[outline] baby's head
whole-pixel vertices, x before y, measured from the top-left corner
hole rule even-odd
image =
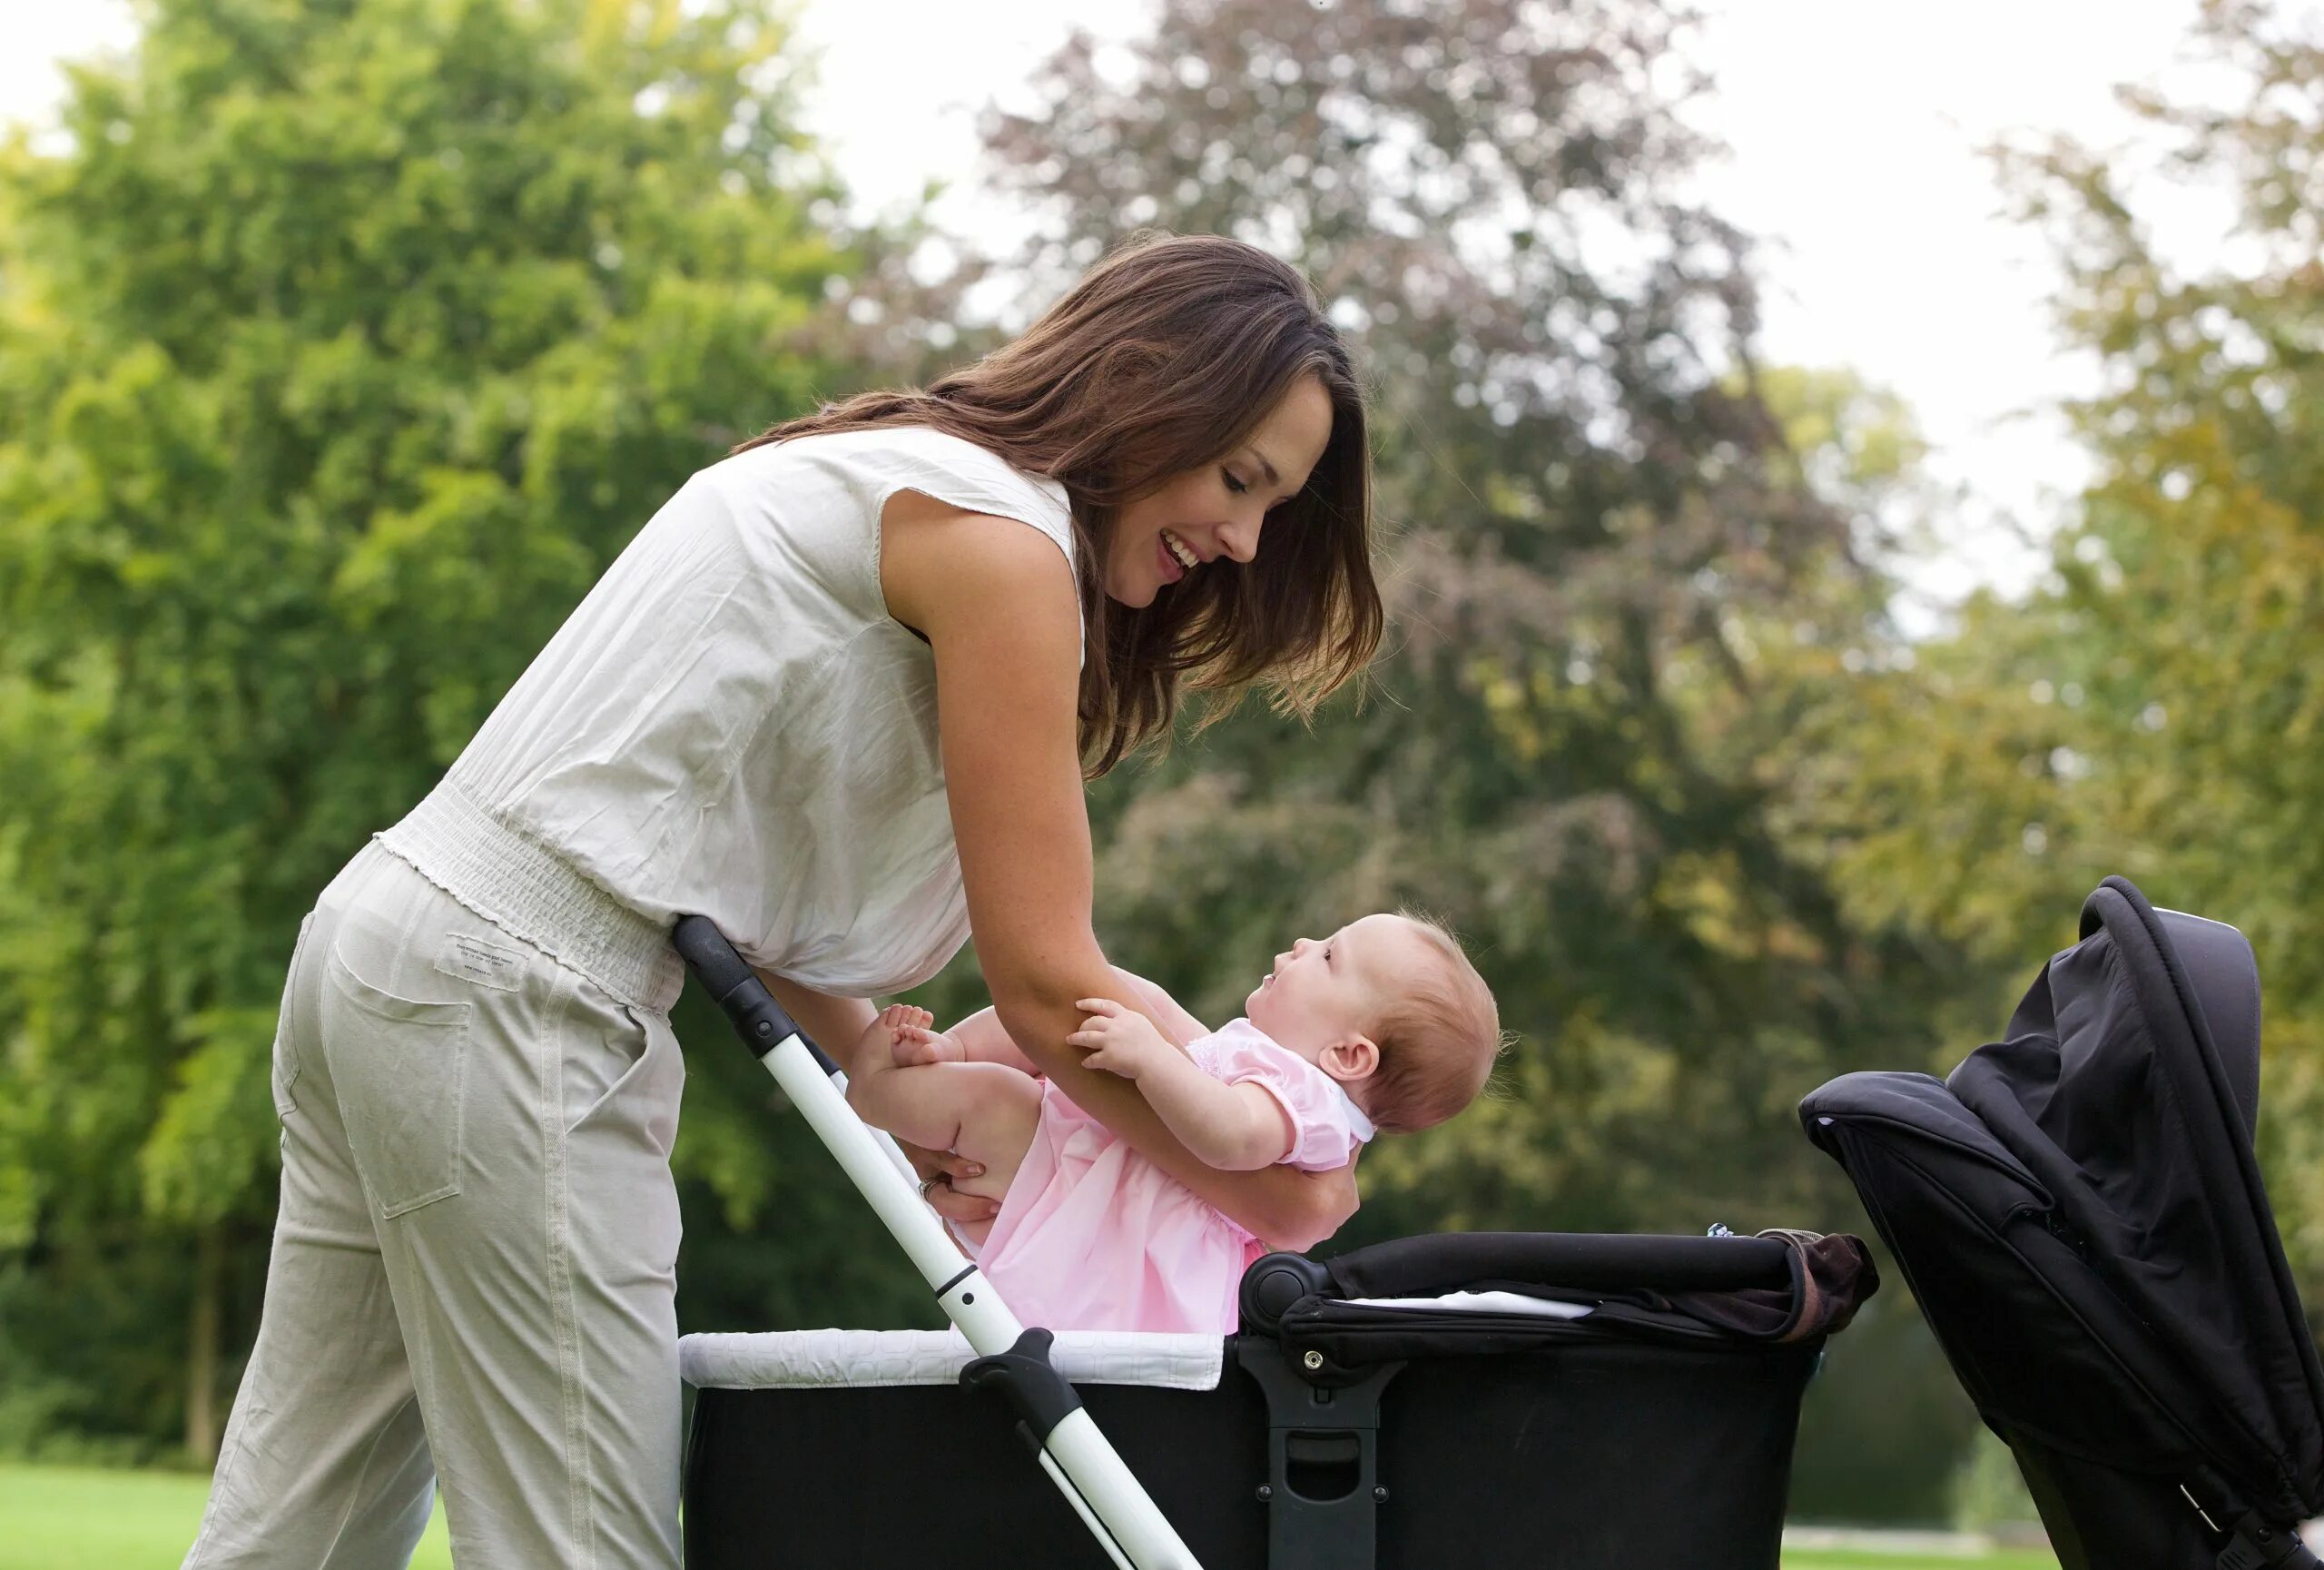
[[[1298,939],[1245,1002],[1250,1023],[1341,1082],[1373,1121],[1385,1131],[1408,1131],[1443,1121],[1465,1108],[1483,1086],[1500,1046],[1497,1006],[1484,982],[1451,935],[1433,923],[1401,913],[1365,916],[1321,940]]]

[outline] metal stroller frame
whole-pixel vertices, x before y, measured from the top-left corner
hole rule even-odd
[[[967,1261],[914,1186],[911,1168],[891,1139],[867,1127],[844,1100],[844,1077],[835,1063],[813,1046],[724,936],[704,916],[686,916],[678,921],[672,940],[688,967],[732,1021],[746,1047],[776,1081],[905,1251],[947,1315],[980,1356],[961,1374],[963,1384],[998,1390],[1018,1413],[1018,1431],[1075,1512],[1120,1570],[1200,1570],[1198,1563],[1089,1417],[1073,1389],[1049,1364],[1049,1330],[1024,1328],[972,1261]]]

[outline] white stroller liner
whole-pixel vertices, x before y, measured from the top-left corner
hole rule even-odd
[[[870,1330],[829,1328],[806,1331],[694,1334],[680,1338],[681,1376],[692,1387],[733,1389],[951,1386],[978,1354],[959,1330]],[[1055,1335],[1049,1361],[1067,1382],[1207,1391],[1217,1387],[1224,1366],[1225,1338],[1202,1334],[1108,1331],[1066,1331]],[[1589,1307],[1502,1291],[1462,1291],[1433,1297],[1349,1300],[1349,1306],[1382,1309],[1522,1314],[1558,1318],[1583,1318]]]
[[[959,1384],[960,1373],[979,1354],[955,1328],[938,1330],[872,1330],[825,1329],[788,1332],[693,1334],[680,1338],[681,1376],[693,1387],[735,1389],[947,1386]],[[1199,1391],[1216,1389],[1223,1371],[1223,1338],[1196,1334],[1068,1331],[1055,1336],[1049,1360],[1068,1383],[1125,1385]]]

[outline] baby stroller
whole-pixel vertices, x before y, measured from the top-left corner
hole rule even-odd
[[[950,1243],[898,1166],[846,1106],[834,1075],[714,928],[689,917],[675,934],[679,949],[909,1252],[960,1333],[846,1331],[690,1336],[681,1341],[682,1370],[696,1392],[684,1469],[684,1538],[691,1570],[787,1565],[916,1570],[938,1556],[952,1570],[1197,1565],[1212,1570],[1363,1570],[1481,1564],[1602,1570],[1667,1562],[1701,1570],[1776,1570],[1797,1405],[1825,1342],[1877,1283],[1858,1239],[1802,1233],[1680,1237],[1475,1234],[1402,1239],[1319,1262],[1279,1253],[1253,1263],[1243,1281],[1236,1336],[1024,1331]],[[1053,1493],[1024,1464],[1020,1442],[1051,1475]]]
[[[2297,1523],[2324,1510],[2324,1379],[2252,1155],[2259,1091],[2259,984],[2250,947],[2231,926],[2152,906],[2128,881],[2110,876],[2083,904],[2079,943],[2049,960],[2019,1006],[2003,1040],[1975,1051],[1943,1082],[1916,1072],[1850,1073],[1817,1089],[1799,1107],[1808,1138],[1845,1167],[1984,1421],[2012,1447],[2064,1570],[2229,1570],[2319,1565],[2297,1538]]]

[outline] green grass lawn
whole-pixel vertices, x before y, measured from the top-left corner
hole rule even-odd
[[[207,1477],[186,1474],[0,1465],[0,1570],[175,1570],[193,1539],[207,1493]],[[452,1570],[440,1507],[412,1562],[413,1570]]]
[[[2004,1550],[1975,1558],[1949,1555],[1933,1557],[1916,1554],[1853,1553],[1832,1551],[1793,1552],[1784,1556],[1784,1570],[2058,1570],[2055,1556],[2042,1551]]]
[[[0,1465],[0,1570],[175,1570],[194,1534],[206,1494],[207,1479],[193,1475]],[[1817,1551],[1787,1555],[1784,1570],[2055,1570],[2055,1560],[2046,1554],[2007,1552],[1976,1559]],[[415,1570],[450,1570],[451,1562],[440,1507],[411,1564]]]

